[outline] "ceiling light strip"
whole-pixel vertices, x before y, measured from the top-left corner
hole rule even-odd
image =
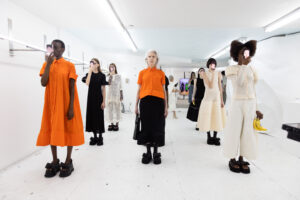
[[[129,32],[123,23],[118,14],[114,8],[110,0],[104,0],[108,5],[108,6],[113,14],[113,16],[118,23],[117,23],[119,27],[116,28],[121,32],[122,36],[128,44],[132,50],[132,51],[137,52],[138,48]]]
[[[290,23],[300,18],[300,7],[299,7],[294,10],[283,16],[271,23],[266,26],[265,27],[265,32],[271,32]]]

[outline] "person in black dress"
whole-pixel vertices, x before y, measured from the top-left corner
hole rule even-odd
[[[193,94],[194,86],[194,80],[196,76],[194,71],[193,73],[192,71],[191,76],[188,83],[189,87],[189,100],[188,98],[189,104],[192,103]]]
[[[101,134],[105,132],[104,119],[104,113],[106,92],[105,87],[107,84],[105,75],[101,72],[99,59],[93,58],[90,62],[90,67],[89,72],[81,80],[89,86],[88,95],[87,105],[86,118],[86,126],[85,128],[86,132],[93,132],[94,136],[90,138],[90,145],[99,145],[97,146],[103,145],[103,138]],[[97,138],[97,134],[99,135]]]
[[[193,100],[192,100],[195,106],[198,108],[200,107],[202,99],[203,99],[205,91],[204,81],[203,80],[200,76],[200,72],[205,70],[203,69],[205,68],[200,68],[198,71],[198,75],[196,80],[195,78],[194,85],[193,96]],[[196,129],[197,130],[199,130],[197,126]]]
[[[169,97],[168,94],[169,96],[168,92],[169,80],[167,76],[165,74],[165,87],[167,98],[167,103],[169,107]]]

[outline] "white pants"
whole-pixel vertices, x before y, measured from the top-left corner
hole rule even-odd
[[[234,100],[233,98],[229,114],[228,121],[225,128],[224,133],[224,143],[223,141],[224,155],[228,158],[235,158],[239,155],[244,157],[248,160],[252,160],[256,159],[257,155],[257,134],[253,127],[253,121],[255,117],[256,109],[256,99],[244,100]]]
[[[108,111],[109,123],[116,123],[120,121],[121,110],[120,109],[120,101],[119,103],[115,102],[109,102],[108,105]]]

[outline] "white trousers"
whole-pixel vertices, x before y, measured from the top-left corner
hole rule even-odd
[[[120,101],[119,103],[115,102],[109,102],[107,107],[108,109],[108,113],[109,123],[114,123],[114,124],[120,121],[121,115]]]
[[[253,121],[255,117],[256,113],[256,99],[244,100],[235,100],[233,99],[229,113],[228,121],[224,130],[224,138],[223,145],[224,155],[228,158],[232,159],[240,155],[244,157],[248,160],[252,160],[256,159],[258,146],[257,141],[257,134],[253,127]]]

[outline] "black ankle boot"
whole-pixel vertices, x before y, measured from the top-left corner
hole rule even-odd
[[[214,131],[214,137],[213,135],[214,145],[219,146],[220,146],[220,138],[217,137],[217,131]]]
[[[97,146],[99,146],[103,145],[103,138],[101,133],[99,136],[99,138],[97,138]]]
[[[214,139],[211,137],[210,132],[209,130],[207,133],[207,144],[209,145],[213,145],[214,143]]]
[[[213,139],[214,141],[214,145],[219,146],[221,145],[220,140],[220,138],[215,137]]]
[[[88,143],[92,146],[96,145],[97,143],[97,138],[93,137],[90,138],[90,143]]]
[[[146,148],[147,146],[147,152],[145,153],[143,153],[142,159],[142,163],[145,164],[149,164],[150,163],[152,159],[151,148],[150,144],[147,144]]]

